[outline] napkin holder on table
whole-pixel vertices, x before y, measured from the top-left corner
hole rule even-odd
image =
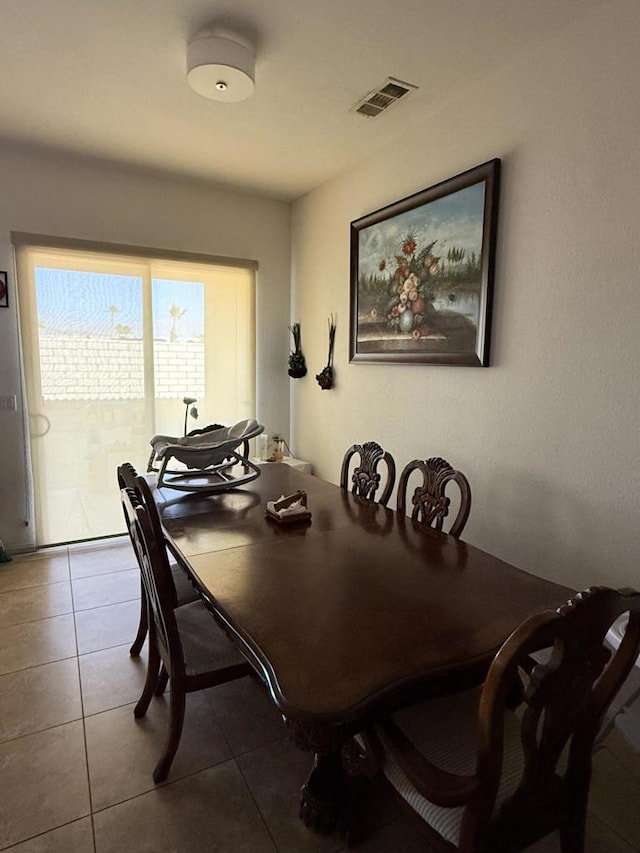
[[[311,514],[307,507],[307,493],[302,490],[288,496],[282,496],[275,501],[267,501],[266,513],[267,517],[281,524],[287,524],[296,522],[310,520]]]

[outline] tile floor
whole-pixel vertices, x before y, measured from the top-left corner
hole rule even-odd
[[[297,819],[297,796],[311,759],[290,744],[279,717],[263,690],[249,678],[188,696],[184,735],[167,783],[156,787],[150,776],[163,741],[167,717],[166,698],[154,699],[145,720],[134,721],[132,710],[144,680],[145,661],[130,659],[128,652],[138,621],[138,573],[128,540],[123,539],[50,549],[0,565],[0,849],[23,853],[181,853],[337,853],[345,848],[339,836],[320,837],[310,833]],[[596,755],[588,831],[587,853],[629,853],[640,850],[640,761],[615,729]],[[364,853],[429,853],[424,841],[382,788],[376,795],[374,830],[358,849]],[[560,850],[552,835],[530,850],[541,853]]]

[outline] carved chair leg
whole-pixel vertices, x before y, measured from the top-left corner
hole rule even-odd
[[[562,826],[559,831],[560,839],[560,848],[563,853],[584,853],[585,833],[583,826],[582,830],[572,827]]]
[[[146,679],[142,694],[134,710],[134,714],[135,718],[140,718],[145,715],[154,692],[158,679],[158,675],[161,662],[155,639],[150,631],[149,640],[149,648]]]
[[[559,828],[560,846],[562,853],[584,853],[586,828],[587,808],[587,800],[586,797],[572,808],[570,813],[562,822]]]
[[[174,686],[171,692],[170,697],[170,724],[168,737],[164,753],[153,772],[153,778],[155,783],[160,783],[166,779],[177,750],[180,741],[183,725],[185,710],[185,693],[181,690],[176,690]]]
[[[131,657],[138,657],[147,635],[148,629],[147,599],[143,584],[141,579],[141,605],[138,630],[134,641],[130,648],[129,653]]]
[[[158,676],[156,687],[154,692],[157,697],[163,695],[166,689],[169,677],[169,675],[163,663]]]

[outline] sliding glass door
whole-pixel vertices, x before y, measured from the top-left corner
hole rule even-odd
[[[29,418],[37,545],[92,539],[124,530],[115,476],[118,463],[130,460],[139,471],[145,471],[150,451],[149,440],[154,434],[183,435],[184,396],[196,398],[200,417],[197,423],[190,419],[189,429],[212,422],[229,423],[255,415],[254,334],[254,275],[245,269],[44,248],[20,247],[18,252],[21,324]]]

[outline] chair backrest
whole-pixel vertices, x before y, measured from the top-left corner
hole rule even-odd
[[[411,500],[411,518],[439,530],[443,530],[444,520],[448,517],[451,500],[446,494],[447,485],[454,481],[460,489],[460,502],[458,512],[448,532],[455,537],[460,536],[468,519],[471,506],[471,488],[464,474],[456,470],[443,458],[433,457],[425,460],[413,460],[406,465],[401,474],[398,485],[397,502],[397,510],[402,515],[406,515],[408,481],[415,470],[421,474],[422,482],[415,488]]]
[[[352,493],[368,500],[376,500],[376,494],[381,482],[381,476],[377,469],[380,462],[384,462],[386,466],[386,479],[384,487],[377,502],[386,506],[395,484],[396,470],[394,458],[375,441],[369,441],[362,444],[354,444],[346,452],[342,462],[340,483],[342,488],[347,489],[351,488]],[[359,454],[359,462],[349,477],[351,460]]]
[[[132,531],[130,525],[130,516],[128,508],[125,504],[123,490],[135,490],[138,494],[138,500],[144,500],[139,493],[138,481],[139,476],[134,466],[130,463],[126,462],[118,466],[117,473],[118,484],[121,492],[121,499],[125,522],[138,564],[142,572],[142,562],[143,554],[140,548],[140,540],[132,535]],[[157,508],[150,491],[147,486],[147,492],[151,499],[152,511],[157,515]],[[158,525],[160,528],[160,523],[158,518]]]
[[[184,673],[184,659],[174,612],[177,605],[177,596],[159,516],[149,486],[143,477],[137,476],[134,487],[126,487],[121,490],[122,503],[129,533],[139,562],[149,610],[149,625],[166,668],[173,673]]]
[[[515,840],[514,849],[520,849],[557,826],[570,828],[572,820],[579,825],[581,807],[586,811],[593,745],[606,710],[630,672],[640,650],[640,593],[597,586],[575,596],[563,607],[531,617],[510,636],[493,661],[483,687],[479,709],[477,777],[480,781],[476,803],[465,811],[461,828],[460,849],[474,849],[472,838],[485,837],[501,775],[505,711],[512,706],[515,693],[519,692],[520,743],[523,755],[522,774],[514,794],[503,804],[499,818],[493,819],[490,831],[501,844],[507,839]],[[616,619],[628,611],[629,620],[622,643],[613,653],[605,642],[607,632]]]
[[[125,523],[138,564],[142,572],[141,556],[138,543],[131,534],[131,529],[129,523],[129,515],[124,500],[123,489],[136,489],[136,482],[138,475],[136,470],[131,463],[125,462],[118,466],[117,473],[118,486],[120,490]]]

